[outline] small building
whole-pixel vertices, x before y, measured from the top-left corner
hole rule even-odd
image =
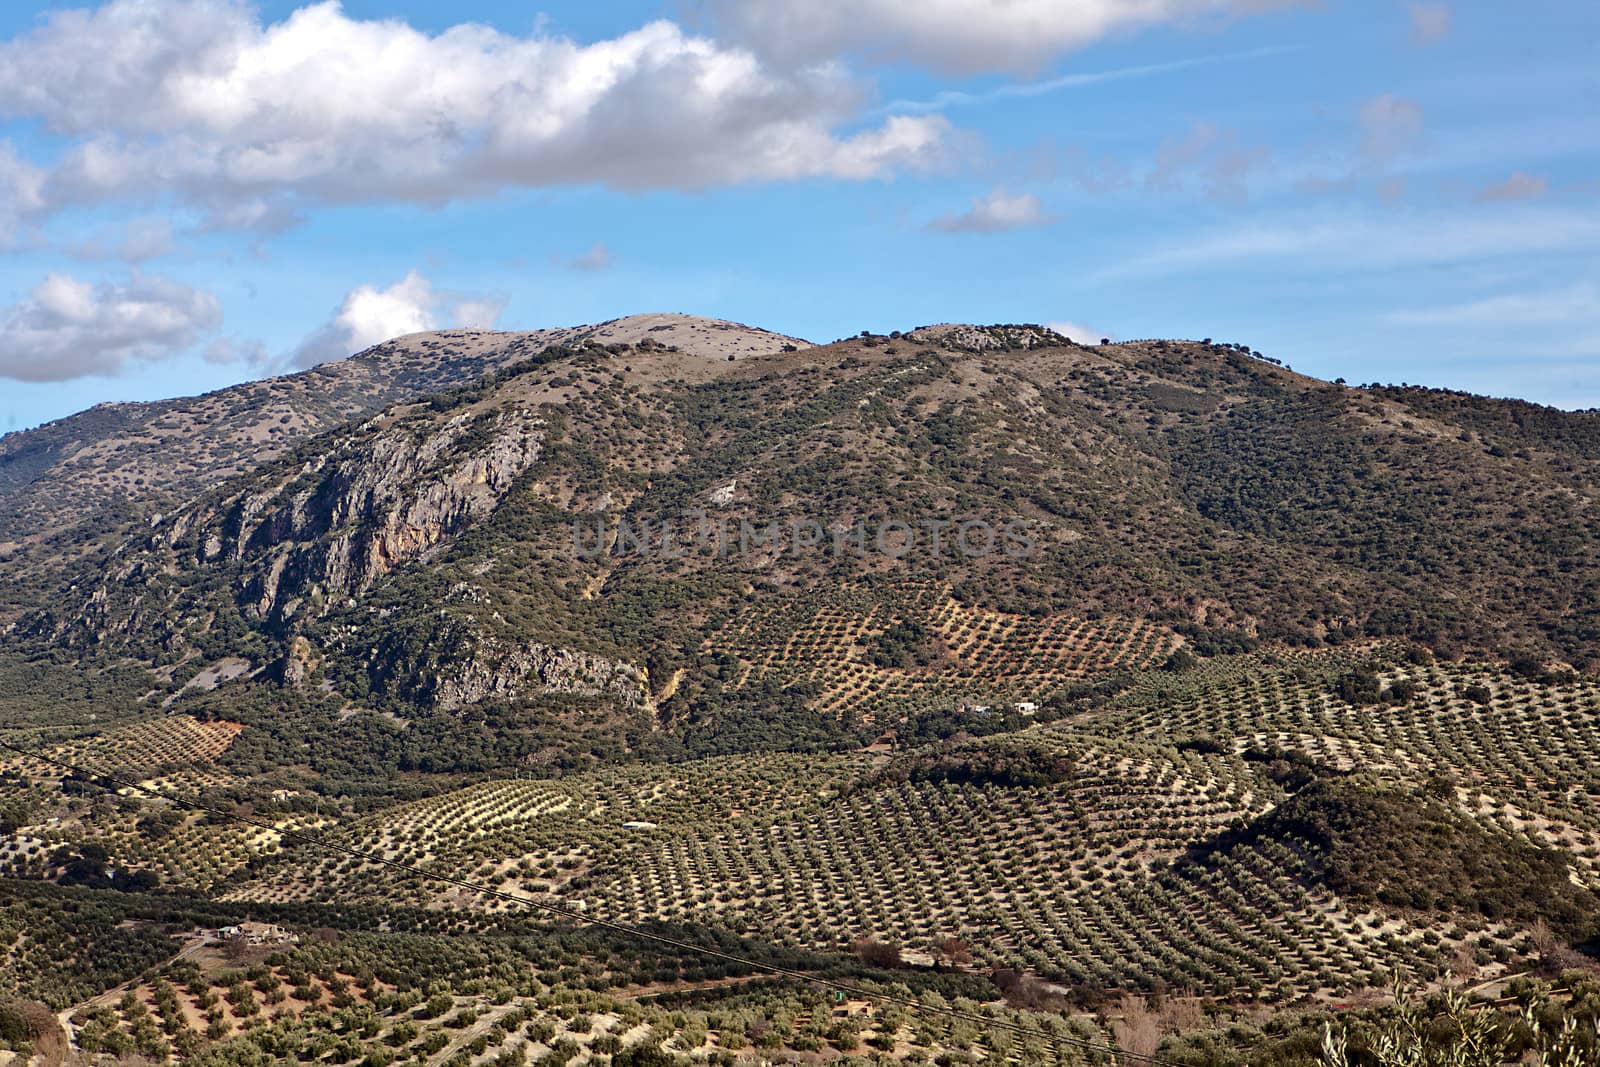
[[[243,937],[248,944],[254,946],[268,945],[299,944],[299,935],[276,924],[248,921],[239,924],[221,927],[215,932],[218,939],[226,941],[236,937]]]
[[[1015,710],[1020,714],[1026,716],[1031,716],[1036,714],[1039,707],[1037,703],[1031,702],[1018,702],[1014,704]]]

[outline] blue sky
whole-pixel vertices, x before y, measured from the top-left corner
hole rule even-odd
[[[535,329],[658,310],[712,314],[818,340],[942,321],[1045,321],[1089,339],[1167,336],[1238,340],[1319,377],[1441,385],[1571,407],[1600,406],[1600,11],[1596,4],[1223,0],[816,0],[803,6],[739,0],[644,4],[458,2],[228,3],[221,0],[116,0],[102,4],[5,4],[0,23],[0,430],[23,428],[101,402],[189,394],[347,354],[395,332],[464,323]]]

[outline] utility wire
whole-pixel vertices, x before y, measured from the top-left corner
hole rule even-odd
[[[356,858],[421,878],[501,899],[581,924],[618,933],[627,937],[735,964],[749,969],[851,995],[862,1000],[893,1003],[924,1015],[941,1016],[991,1029],[1004,1029],[1029,1038],[1041,1038],[1056,1047],[1107,1054],[1120,1062],[1147,1064],[1157,1067],[1182,1067],[1174,1062],[1070,1035],[1053,1034],[1003,1019],[925,1004],[916,998],[885,991],[879,991],[785,967],[588,914],[569,907],[532,898],[416,866],[296,830],[285,830],[271,823],[80,764],[0,739],[1,748],[86,777],[96,784],[105,783],[151,795],[178,805],[277,834],[280,838]]]

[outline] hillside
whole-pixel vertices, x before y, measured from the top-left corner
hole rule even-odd
[[[396,338],[350,357],[290,375],[242,384],[198,397],[149,403],[104,404],[56,422],[0,437],[0,558],[33,565],[119,532],[203,488],[284,454],[298,443],[353,419],[401,401],[464,383],[551,346],[588,340],[629,343],[647,338],[708,359],[775,350],[786,343],[804,347],[807,342],[725,322],[683,315],[647,314],[589,325],[526,332],[444,331]]]
[[[817,345],[700,319],[639,317],[584,330],[405,337],[322,372],[350,385],[350,415],[307,416],[252,453],[237,435],[325,381],[314,372],[242,389],[183,440],[190,469],[86,523],[73,553],[38,537],[11,563],[13,608],[0,650],[0,737],[89,770],[13,753],[0,762],[7,885],[33,883],[0,916],[15,938],[0,974],[111,1053],[265,1055],[474,1067],[626,1057],[646,1047],[714,1059],[744,1050],[842,1059],[863,1045],[906,1064],[1002,1057],[1044,1064],[1048,1034],[1116,1042],[1160,1014],[1172,1063],[1314,1064],[1326,1014],[1389,983],[1475,982],[1531,1005],[1587,1005],[1600,902],[1600,687],[1595,680],[1600,416],[1424,390],[1352,387],[1302,376],[1239,345],[1157,340],[1083,346],[1041,327],[948,324]],[[869,1002],[860,1019],[734,963],[652,953],[570,919],[596,916],[872,985],[1023,1028],[1015,1046]],[[176,957],[171,934],[248,918],[283,922],[306,934],[299,948],[232,959],[216,944]],[[80,437],[148,432],[117,410],[81,415]],[[560,907],[563,920],[537,921],[516,898]],[[139,460],[96,445],[119,478]],[[55,473],[90,456],[63,449]]]
[[[23,615],[11,637],[188,671],[229,656],[300,676],[313,661],[330,687],[359,706],[452,708],[549,692],[608,693],[629,707],[654,707],[671,687],[676,716],[703,717],[732,693],[772,686],[831,716],[875,717],[963,699],[1042,701],[1097,674],[1158,663],[1185,642],[1201,654],[1273,641],[1311,647],[1362,637],[1404,636],[1453,650],[1514,651],[1584,666],[1593,654],[1594,618],[1577,609],[1598,591],[1595,461],[1551,434],[1535,444],[1478,418],[1469,426],[1395,396],[1311,380],[1225,346],[1155,341],[1083,348],[1042,331],[933,328],[899,338],[863,337],[813,349],[712,358],[643,340],[550,347],[480,335],[474,342],[505,362],[500,372],[314,436],[190,499],[88,565],[38,585],[48,608]],[[678,539],[700,540],[685,552],[659,550],[672,522]],[[971,544],[957,542],[958,521],[976,522]]]
[[[976,1033],[872,1003],[910,987],[925,1007],[981,1011],[1024,1028],[1117,1044],[1148,1009],[1163,1054],[1184,1065],[1310,1065],[1323,1022],[1400,974],[1410,983],[1471,982],[1552,1013],[1589,1010],[1595,982],[1570,944],[1593,943],[1600,876],[1600,784],[1592,769],[1600,696],[1593,682],[1524,680],[1500,666],[1439,663],[1409,647],[1220,656],[1185,671],[1144,671],[1082,715],[973,738],[952,722],[884,753],[758,754],[667,763],[643,761],[540,780],[501,772],[466,781],[406,767],[403,747],[367,743],[370,773],[427,785],[415,800],[362,801],[266,753],[250,739],[268,727],[170,716],[52,747],[50,753],[216,806],[249,804],[250,826],[131,793],[111,802],[42,761],[4,760],[6,812],[18,828],[2,862],[16,889],[0,920],[15,945],[3,972],[19,988],[61,1010],[90,1049],[137,1043],[156,1057],[265,1044],[315,1061],[317,1028],[361,1034],[361,1048],[403,1047],[440,1066],[486,1032],[470,1063],[526,1041],[536,1055],[565,1030],[587,1048],[590,1020],[563,1027],[561,1006],[587,1005],[596,1035],[738,1049],[739,1033],[799,1053],[900,1034],[899,1053],[995,1050]],[[867,987],[856,1028],[809,1027],[832,1010],[750,981],[751,969],[532,916],[516,899],[556,906]],[[243,953],[189,931],[247,919],[285,923],[302,941]],[[1369,669],[1386,697],[1346,700],[1344,679]],[[37,880],[70,884],[55,897],[19,888]],[[384,862],[456,879],[434,884]],[[138,883],[108,877],[108,865],[140,872]],[[509,1029],[474,1029],[474,1020],[503,1018]],[[555,1012],[554,1029],[524,1024]]]

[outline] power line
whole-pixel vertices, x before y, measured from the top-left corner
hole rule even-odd
[[[109,783],[121,789],[136,790],[178,805],[267,831],[289,840],[370,862],[418,877],[505,900],[580,924],[611,931],[635,939],[728,962],[777,977],[787,978],[871,1001],[894,1003],[925,1015],[936,1015],[993,1029],[1002,1029],[1030,1038],[1041,1038],[1055,1047],[1095,1052],[1155,1067],[1181,1067],[1171,1061],[1082,1038],[1048,1033],[1010,1021],[962,1011],[956,1008],[927,1005],[917,999],[887,991],[878,991],[784,967],[588,914],[575,909],[433,871],[296,830],[285,830],[271,823],[89,767],[0,739],[1,748],[89,778],[94,784]]]

